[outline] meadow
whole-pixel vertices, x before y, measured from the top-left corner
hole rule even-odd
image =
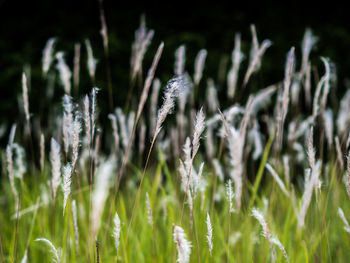
[[[50,38],[43,47],[42,60],[42,80],[48,91],[40,96],[49,109],[46,113],[32,112],[30,71],[26,67],[18,81],[22,83],[22,92],[18,98],[22,119],[13,124],[9,113],[8,143],[0,149],[1,160],[0,195],[0,262],[180,262],[348,262],[350,241],[349,234],[350,160],[347,156],[350,143],[350,89],[344,94],[337,94],[338,107],[330,107],[329,95],[337,85],[336,68],[331,58],[311,58],[317,38],[310,29],[306,29],[300,47],[290,47],[281,66],[285,71],[278,82],[260,86],[255,78],[263,78],[260,71],[271,45],[279,45],[268,39],[260,41],[254,25],[250,26],[251,39],[242,39],[239,33],[235,34],[230,60],[226,67],[217,67],[224,82],[218,85],[215,76],[205,75],[206,58],[211,55],[206,49],[199,50],[193,64],[186,64],[186,42],[174,51],[174,60],[165,62],[174,65],[171,79],[158,79],[157,68],[167,43],[152,43],[154,31],[147,28],[144,18],[135,33],[130,62],[130,86],[122,87],[110,82],[113,71],[108,62],[110,54],[107,26],[101,11],[101,33],[105,57],[103,66],[95,56],[90,41],[86,40],[75,46],[73,64],[66,60],[64,51],[56,50],[57,38]],[[92,84],[87,95],[79,91],[80,69],[86,67]],[[104,87],[95,87],[97,66],[104,67],[108,84]],[[151,63],[144,63],[144,57],[151,45],[158,46]],[[123,105],[115,106],[115,97],[119,95],[118,89],[128,90]],[[250,43],[250,52],[242,52],[242,41]],[[110,110],[102,116],[99,104]]]

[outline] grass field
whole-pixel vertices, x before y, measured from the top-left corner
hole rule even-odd
[[[64,53],[55,50],[56,39],[50,39],[44,48],[42,61],[43,81],[47,84],[48,94],[42,95],[47,105],[54,105],[44,115],[31,111],[31,87],[29,71],[24,71],[22,77],[22,92],[19,101],[23,119],[13,125],[9,115],[8,144],[0,150],[2,165],[0,191],[0,262],[247,262],[346,262],[348,258],[350,227],[346,219],[350,217],[349,199],[350,187],[350,161],[346,158],[349,144],[349,91],[342,98],[338,95],[339,105],[329,102],[328,97],[336,87],[336,71],[330,59],[320,58],[318,67],[311,64],[309,56],[315,43],[311,30],[306,30],[301,49],[292,47],[287,55],[284,74],[279,82],[260,87],[254,81],[264,63],[263,59],[272,43],[269,39],[259,43],[255,28],[251,27],[252,41],[250,54],[242,54],[240,34],[236,34],[231,63],[218,75],[226,76],[223,85],[205,75],[205,59],[211,54],[204,49],[198,52],[193,70],[186,63],[186,48],[182,45],[175,53],[174,77],[161,83],[157,76],[157,65],[166,46],[161,42],[151,64],[143,67],[143,58],[155,32],[146,28],[144,21],[136,32],[132,50],[129,94],[123,106],[115,108],[112,102],[119,90],[110,81],[111,68],[108,63],[108,37],[102,12],[102,35],[104,43],[106,65],[98,65],[89,41],[85,41],[88,73],[94,85],[96,66],[105,66],[108,86],[93,88],[87,95],[79,92],[79,72],[80,46],[76,46],[74,64],[66,63]],[[99,105],[110,109],[105,117],[99,110]],[[100,93],[108,95],[108,102],[99,97]],[[57,99],[56,94],[61,92],[65,95]],[[56,72],[58,80],[52,79]]]

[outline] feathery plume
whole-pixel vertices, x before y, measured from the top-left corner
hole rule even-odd
[[[320,161],[317,161],[314,167],[311,172],[311,175],[305,178],[305,187],[304,192],[302,197],[301,206],[297,216],[298,223],[298,227],[299,229],[304,227],[305,219],[306,214],[311,201],[314,186],[318,184],[319,180],[320,169],[321,163]]]
[[[261,62],[261,59],[267,48],[269,48],[272,44],[273,43],[269,40],[264,40],[260,46],[259,49],[252,53],[254,54],[250,62],[246,73],[244,78],[243,85],[245,87],[249,80],[252,74],[258,69]]]
[[[317,85],[314,97],[313,104],[313,110],[312,114],[313,118],[313,121],[315,121],[317,116],[318,115],[320,106],[321,106],[322,113],[323,112],[325,108],[327,100],[327,96],[329,91],[330,71],[330,66],[328,60],[324,58],[321,58],[324,64],[325,68],[325,73],[319,81]],[[319,102],[321,94],[322,89],[323,87],[323,92],[321,100],[321,103]]]
[[[72,207],[73,223],[74,231],[75,241],[76,251],[78,251],[79,245],[79,233],[78,226],[77,211],[76,202],[74,199],[72,202]]]
[[[111,184],[110,181],[112,177],[115,166],[115,160],[112,158],[101,163],[96,170],[96,178],[92,195],[92,211],[91,215],[92,225],[91,229],[94,236],[97,235],[98,230],[100,226],[100,221],[101,217],[108,194],[108,191]]]
[[[270,101],[271,97],[275,92],[276,90],[276,86],[273,85],[263,89],[256,94],[252,103],[252,112],[253,114],[257,114],[259,110],[266,106]]]
[[[253,159],[256,160],[262,155],[263,151],[262,140],[261,135],[259,131],[259,128],[257,122],[254,122],[254,127],[252,131],[253,135],[254,145]]]
[[[239,71],[240,64],[244,57],[243,53],[241,51],[241,38],[239,33],[236,33],[235,38],[235,46],[231,56],[232,64],[232,66],[228,73],[227,81],[228,91],[227,89],[227,94],[229,98],[233,98],[235,93],[237,83],[238,79]]]
[[[136,74],[140,73],[140,72],[142,68],[142,64],[143,58],[152,40],[154,34],[154,30],[147,31],[145,20],[144,16],[141,16],[141,20],[140,27],[135,32],[135,39],[133,44],[132,45],[131,66],[131,79],[135,78]]]
[[[18,197],[18,194],[15,186],[14,177],[13,161],[12,150],[12,146],[10,145],[8,145],[6,149],[7,161],[7,170],[9,175],[9,179],[11,187],[13,193],[16,198]]]
[[[219,180],[222,181],[224,180],[224,174],[221,166],[219,162],[215,157],[212,161],[213,166],[215,171],[216,176],[218,176]]]
[[[47,73],[49,70],[53,60],[54,47],[56,39],[54,38],[50,38],[46,43],[46,44],[42,53],[42,70],[44,78],[46,78]]]
[[[340,143],[339,141],[339,137],[337,136],[335,137],[335,141],[337,156],[337,161],[338,161],[340,166],[340,170],[343,171],[344,169],[344,165],[343,156]]]
[[[205,144],[206,154],[208,159],[211,160],[212,160],[214,156],[215,146],[214,146],[213,129],[210,127],[208,127],[206,131],[206,133],[205,138],[206,136]]]
[[[220,105],[218,100],[217,89],[215,86],[214,80],[210,78],[210,79],[207,80],[207,89],[206,93],[207,105],[209,111],[214,113]]]
[[[289,259],[286,251],[284,247],[280,241],[276,236],[274,236],[271,238],[271,242],[277,246],[282,252],[285,259],[287,263],[289,262]]]
[[[321,57],[322,62],[323,61],[325,68],[326,72],[325,73],[324,80],[323,91],[321,101],[321,112],[324,113],[326,107],[328,94],[329,94],[331,77],[332,72],[331,71],[331,66],[328,58]]]
[[[286,188],[283,182],[280,178],[277,173],[269,163],[266,163],[265,168],[266,166],[266,168],[271,174],[277,183],[284,194],[289,197],[289,193]]]
[[[232,204],[234,196],[232,188],[232,184],[231,179],[229,179],[227,184],[226,185],[226,192],[227,198],[229,202],[229,209],[230,213],[233,213],[235,211],[233,207],[233,202]]]
[[[91,122],[91,130],[92,134],[91,136],[91,140],[94,140],[95,130],[97,115],[97,106],[96,97],[99,90],[97,87],[94,87],[91,92],[91,116],[90,114]]]
[[[153,219],[151,206],[148,193],[147,191],[146,196],[146,202],[148,213],[148,221],[151,226],[153,226]]]
[[[114,221],[113,236],[115,242],[115,246],[118,254],[120,239],[120,234],[121,228],[120,223],[120,219],[117,212],[116,212],[114,217]]]
[[[42,238],[38,238],[34,240],[37,242],[42,242],[49,246],[50,250],[50,252],[52,255],[52,262],[56,263],[60,263],[61,261],[61,251],[60,249],[56,249],[54,245],[48,239]]]
[[[9,138],[8,144],[11,145],[13,144],[16,132],[16,124],[13,124],[11,127]]]
[[[273,246],[272,237],[266,221],[261,211],[255,208],[253,208],[252,211],[252,216],[257,219],[260,224],[262,227],[262,234],[267,240],[270,243],[271,253],[272,260],[275,261],[276,259],[276,254]]]
[[[186,57],[186,49],[185,45],[182,45],[176,50],[175,55],[174,73],[177,76],[181,76],[184,72]]]
[[[22,76],[22,89],[23,103],[24,109],[26,120],[29,123],[30,116],[29,109],[28,89],[27,84],[27,78],[25,73],[23,71]]]
[[[279,111],[277,123],[277,130],[276,134],[277,144],[277,149],[280,150],[282,146],[283,134],[283,128],[285,120],[287,115],[289,102],[290,92],[290,87],[293,75],[294,67],[294,47],[292,47],[290,51],[289,51],[287,55],[287,59],[285,69],[285,75],[283,85],[283,93],[281,109]]]
[[[333,133],[334,127],[333,116],[333,112],[331,109],[327,109],[324,113],[324,121],[325,131],[327,142],[329,147],[332,148],[333,142]]]
[[[70,95],[71,89],[71,75],[72,75],[71,71],[66,63],[64,59],[64,53],[60,51],[56,53],[56,58],[58,61],[56,67],[58,70],[60,75],[60,79],[63,86],[66,94]]]
[[[148,72],[147,77],[145,81],[144,86],[140,99],[137,112],[136,119],[138,120],[140,117],[145,104],[148,97],[149,91],[150,88],[154,77],[157,66],[163,51],[164,45],[163,41],[158,48],[158,49],[152,63],[151,67]]]
[[[350,115],[348,114],[350,110],[350,89],[348,89],[343,97],[340,102],[340,106],[338,111],[337,118],[336,122],[337,132],[339,135],[343,134],[348,126],[348,124],[350,120]]]
[[[76,114],[76,115],[73,122],[72,127],[72,166],[74,169],[77,159],[78,159],[79,147],[80,140],[79,139],[80,134],[81,130],[81,125],[80,118],[79,114]]]
[[[316,157],[315,150],[313,143],[313,128],[311,128],[308,136],[307,145],[307,153],[309,164],[312,170],[315,165],[316,161]]]
[[[104,9],[102,4],[102,0],[99,0],[100,17],[101,27],[100,33],[102,37],[104,50],[108,53],[108,33],[106,21],[104,13]]]
[[[168,82],[164,95],[164,100],[163,104],[159,110],[158,109],[158,114],[156,123],[156,127],[153,138],[154,137],[155,139],[159,133],[161,129],[161,127],[165,119],[168,114],[171,114],[175,104],[175,98],[179,96],[179,94],[183,92],[182,91],[188,87],[188,80],[184,76],[180,76],[172,79]]]
[[[229,127],[229,134],[227,138],[228,140],[229,155],[230,159],[231,170],[230,174],[231,178],[234,182],[235,187],[235,191],[236,207],[238,211],[240,210],[241,202],[242,191],[243,177],[242,179],[243,168],[242,164],[244,140],[240,132],[233,127]]]
[[[28,256],[27,255],[27,249],[26,249],[23,257],[20,263],[27,263]]]
[[[85,44],[87,52],[88,57],[87,64],[87,68],[90,76],[93,82],[95,81],[95,74],[97,62],[98,61],[94,58],[93,53],[93,52],[90,41],[87,38],[85,41]]]
[[[205,128],[205,117],[203,112],[203,108],[202,107],[198,113],[197,112],[194,128],[194,133],[192,143],[192,157],[191,155],[192,160],[193,160],[198,151],[200,143],[199,142],[201,135],[203,132]]]
[[[26,171],[25,158],[25,152],[24,148],[17,144],[18,143],[14,143],[11,145],[11,149],[14,153],[15,158],[13,160],[13,169],[14,177],[22,179],[23,177],[23,175]]]
[[[71,191],[71,181],[72,169],[72,165],[68,163],[68,164],[63,167],[63,184],[62,186],[64,195],[63,210],[63,214],[64,214],[66,206],[67,201]]]
[[[185,233],[183,229],[179,226],[176,226],[174,227],[173,238],[177,248],[178,257],[177,258],[177,262],[180,263],[188,263],[190,258],[191,248],[191,242],[188,241]]]
[[[88,95],[86,95],[83,102],[84,106],[84,116],[85,132],[87,140],[87,143],[90,148],[91,144],[91,121],[90,112],[89,99]]]
[[[207,54],[207,50],[203,49],[201,50],[200,50],[196,57],[195,62],[195,67],[194,82],[196,86],[198,86],[200,81],[202,77],[204,67]]]
[[[52,170],[52,177],[51,181],[53,192],[53,196],[55,199],[56,195],[57,189],[60,183],[61,171],[60,173],[61,167],[60,150],[60,146],[53,137],[52,139],[51,137],[51,144],[50,159]]]
[[[309,28],[307,28],[304,35],[302,42],[302,57],[301,74],[303,75],[306,73],[309,61],[309,56],[311,51],[313,47],[317,41],[317,38],[312,34],[312,30]]]
[[[122,110],[123,109],[117,108],[115,111],[120,128],[120,133],[122,141],[122,145],[124,149],[126,149],[128,144],[129,137],[128,136],[128,129],[126,123],[126,119],[124,114]]]
[[[350,152],[347,157],[347,168],[346,183],[346,187],[347,193],[350,199]]]
[[[63,107],[64,111],[63,116],[63,127],[62,125],[63,132],[63,136],[64,150],[67,156],[69,149],[70,144],[71,146],[72,141],[72,137],[73,119],[73,108],[72,99],[69,95],[65,94],[64,96],[63,103]]]
[[[159,92],[161,84],[159,79],[155,78],[153,82],[152,89],[151,100],[150,113],[151,131],[153,131],[155,130],[156,120],[157,108]]]
[[[115,153],[117,153],[119,149],[119,136],[117,122],[116,118],[114,114],[109,114],[108,117],[111,121],[112,128],[113,132],[114,142],[114,149]]]
[[[348,233],[350,233],[350,226],[347,219],[346,218],[343,211],[339,206],[338,209],[338,214],[342,221],[343,221],[344,225],[344,230]]]
[[[207,213],[207,217],[206,221],[207,227],[207,238],[209,249],[210,255],[212,254],[213,244],[212,224],[211,223],[209,213]]]

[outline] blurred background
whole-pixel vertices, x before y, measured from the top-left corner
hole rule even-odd
[[[297,67],[299,67],[301,54],[300,46],[306,27],[310,27],[318,38],[317,44],[311,55],[311,61],[320,68],[320,74],[324,74],[320,56],[328,57],[335,63],[338,74],[338,84],[331,94],[331,103],[337,103],[337,97],[341,97],[344,93],[350,66],[350,37],[348,11],[341,6],[331,8],[328,6],[307,8],[301,3],[288,3],[288,7],[267,2],[257,4],[247,1],[235,6],[231,3],[217,1],[196,3],[173,1],[154,2],[146,1],[141,2],[104,0],[103,4],[109,33],[110,60],[114,98],[114,106],[123,106],[129,86],[131,45],[134,39],[134,32],[139,27],[141,14],[145,15],[147,28],[155,30],[155,34],[149,49],[146,54],[143,64],[145,74],[149,67],[159,43],[164,40],[165,48],[156,75],[164,83],[173,75],[174,53],[177,47],[182,44],[186,44],[186,71],[193,74],[193,62],[199,50],[203,48],[208,49],[208,55],[203,76],[213,78],[220,88],[218,81],[218,69],[220,64],[230,60],[230,55],[234,45],[234,34],[241,31],[242,49],[245,54],[247,63],[251,42],[250,24],[256,24],[259,41],[269,38],[273,43],[264,56],[261,71],[254,77],[258,85],[262,88],[279,81],[283,78],[286,54],[292,45],[296,47]],[[102,113],[108,113],[106,70],[102,39],[100,33],[99,7],[98,0],[63,0],[59,1],[39,0],[30,1],[0,0],[0,123],[6,135],[12,123],[23,119],[18,104],[18,98],[21,94],[21,74],[23,70],[30,70],[31,74],[29,100],[30,98],[30,110],[34,115],[45,114],[45,107],[40,102],[46,91],[46,83],[42,78],[41,63],[42,51],[49,37],[57,37],[56,51],[63,50],[66,54],[66,62],[72,69],[75,43],[81,43],[81,73],[79,90],[75,96],[80,97],[91,90],[92,84],[86,66],[86,50],[84,44],[85,39],[90,39],[94,54],[98,61],[96,76],[96,85],[101,89],[99,105]],[[62,101],[63,89],[56,84],[54,99],[58,102]],[[206,81],[202,81],[203,91],[206,86]],[[223,96],[222,103],[226,102]]]

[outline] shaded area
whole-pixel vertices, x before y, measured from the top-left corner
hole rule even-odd
[[[160,41],[165,41],[165,50],[156,74],[165,82],[173,73],[173,53],[180,44],[187,44],[187,70],[192,73],[193,61],[200,47],[208,49],[208,57],[204,75],[216,79],[220,59],[224,56],[229,56],[233,46],[235,32],[241,31],[242,35],[244,53],[248,55],[251,37],[249,27],[251,23],[256,24],[259,40],[270,38],[274,44],[266,54],[261,74],[257,76],[260,85],[265,86],[282,79],[286,53],[292,45],[297,46],[297,59],[300,58],[300,46],[305,27],[309,26],[320,39],[311,57],[314,64],[321,65],[319,55],[330,57],[337,65],[339,81],[337,96],[344,94],[344,80],[350,65],[349,54],[350,38],[347,14],[343,8],[304,9],[297,3],[289,5],[288,9],[271,3],[257,5],[250,2],[233,7],[226,3],[215,2],[215,4],[202,2],[195,5],[186,3],[129,2],[105,1],[104,5],[109,32],[111,58],[112,78],[114,86],[114,100],[116,105],[123,105],[129,85],[130,51],[135,29],[138,27],[140,14],[145,13],[147,26],[155,30],[155,36],[145,58],[144,66],[146,71]],[[53,36],[58,38],[57,50],[65,50],[68,64],[72,67],[74,43],[79,42],[83,44],[84,38],[90,38],[95,56],[100,60],[97,69],[97,85],[102,89],[101,96],[106,100],[107,92],[104,57],[101,37],[99,33],[100,27],[98,1],[67,1],[14,1],[2,0],[0,6],[0,49],[1,53],[0,68],[0,86],[2,93],[0,107],[0,122],[12,122],[19,117],[17,98],[21,93],[20,76],[24,65],[31,65],[32,74],[30,100],[32,113],[40,112],[38,100],[46,89],[41,77],[41,53],[47,39]],[[86,48],[82,45],[81,79],[80,94],[85,93],[91,89],[92,84],[88,76],[85,63],[86,59]],[[61,88],[56,87],[55,96],[59,102],[63,92]],[[102,111],[107,110],[107,106],[101,103]],[[205,87],[205,80],[201,83]]]

